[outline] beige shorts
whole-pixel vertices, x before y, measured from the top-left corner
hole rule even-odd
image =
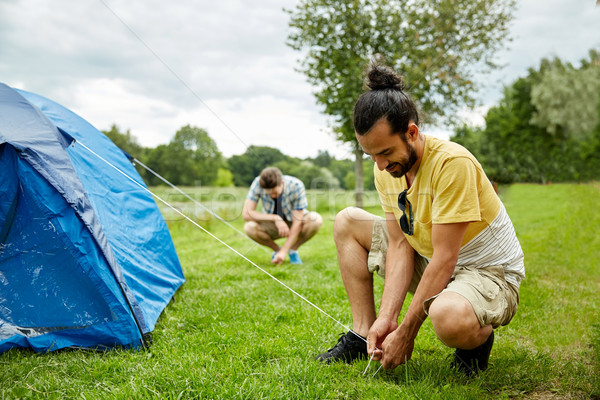
[[[272,239],[276,239],[280,238],[278,230],[275,224],[275,222],[271,221],[263,221],[261,222],[257,222],[261,229],[269,235]],[[319,214],[313,211],[311,212],[306,212],[303,217],[303,222],[319,218]],[[293,222],[287,221],[288,227],[291,227],[292,223]]]
[[[516,313],[519,300],[518,288],[505,280],[503,266],[491,266],[480,268],[457,266],[448,285],[440,294],[446,292],[455,292],[466,298],[472,306],[481,326],[491,325],[495,328],[509,323]],[[370,272],[377,272],[380,276],[385,277],[385,261],[389,239],[385,219],[374,215],[371,251],[368,257],[368,268]],[[413,277],[408,291],[413,295],[428,264],[428,260],[415,252]],[[424,302],[424,309],[427,314],[430,305],[439,294]]]

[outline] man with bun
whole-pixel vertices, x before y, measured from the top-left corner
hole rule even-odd
[[[247,235],[259,244],[269,247],[274,251],[271,260],[273,264],[281,265],[288,255],[291,264],[302,264],[298,251],[299,247],[317,233],[322,224],[322,219],[318,213],[307,211],[307,202],[304,183],[297,178],[283,174],[277,167],[269,167],[264,169],[252,183],[244,204],[242,215],[246,222],[244,228]],[[256,211],[258,200],[262,200],[263,212]],[[283,246],[279,246],[274,240],[286,237]]]
[[[411,358],[415,339],[424,320],[429,316],[437,336],[446,346],[456,349],[451,366],[470,376],[486,369],[494,338],[493,329],[508,324],[516,313],[519,300],[519,285],[525,276],[524,257],[510,218],[479,163],[472,154],[460,145],[425,135],[419,130],[419,118],[415,104],[404,90],[402,78],[389,67],[373,64],[368,72],[367,81],[368,90],[359,97],[354,108],[354,127],[359,144],[375,163],[374,169],[375,183],[386,218],[372,215],[359,208],[346,208],[335,217],[334,234],[341,274],[352,310],[353,329],[341,337],[336,345],[315,359],[328,363],[338,360],[350,363],[356,359],[370,357],[381,362],[385,369],[395,368]],[[373,287],[373,272],[386,278],[378,316],[375,310]],[[407,292],[414,294],[404,318],[398,320]]]

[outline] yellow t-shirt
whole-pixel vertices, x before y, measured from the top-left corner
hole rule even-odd
[[[513,226],[502,204],[480,164],[470,152],[458,144],[425,135],[426,140],[423,156],[413,184],[407,192],[407,199],[412,204],[414,231],[414,235],[404,235],[413,248],[421,255],[429,259],[433,256],[432,235],[432,224],[469,222],[461,247],[457,264],[481,267],[492,265],[504,265],[506,273],[514,275],[506,278],[518,286],[524,275],[523,254],[515,234]],[[407,188],[406,177],[396,178],[385,171],[380,171],[375,164],[374,169],[375,183],[385,213],[394,213],[397,221],[403,215],[398,206],[398,195]]]

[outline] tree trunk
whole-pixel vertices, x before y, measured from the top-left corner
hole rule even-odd
[[[355,193],[356,207],[363,208],[363,201],[364,183],[363,162],[363,158],[364,154],[357,144],[355,146]]]

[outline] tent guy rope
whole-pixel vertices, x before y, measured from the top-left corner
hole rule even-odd
[[[191,94],[194,97],[234,136],[247,148],[250,148],[241,137],[193,90],[187,82],[150,46],[145,42],[141,36],[116,13],[114,9],[109,6],[105,0],[99,0],[112,15],[136,38],[159,62],[170,72],[172,76],[182,84]]]
[[[182,212],[154,193],[104,158],[95,152],[83,143],[80,141],[73,140],[72,146],[78,144],[121,174],[138,186],[143,190],[147,192],[168,207],[197,227],[255,267],[267,275],[272,279],[290,291],[295,295],[342,327],[366,342],[366,339],[356,333],[351,329],[322,309],[292,288],[274,276],[251,260],[228,244],[190,218]]]
[[[133,162],[139,165],[159,179],[177,191],[195,204],[199,206],[203,209],[238,233],[239,234],[250,241],[256,246],[257,244],[245,234],[229,223],[224,219],[216,213],[196,200],[156,172],[137,159],[133,157]],[[260,248],[265,249],[268,253],[269,251],[267,248],[260,246]]]

